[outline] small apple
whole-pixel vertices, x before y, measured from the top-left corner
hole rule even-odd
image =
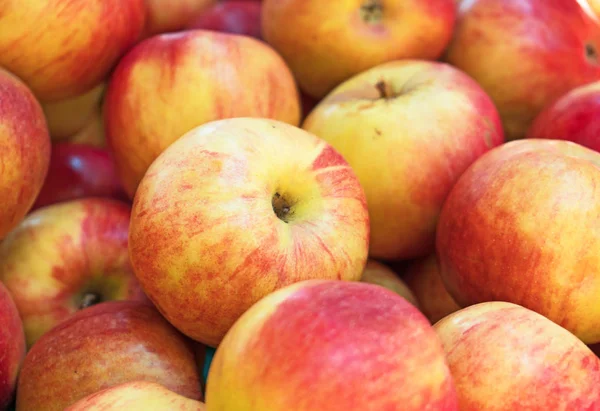
[[[411,259],[428,255],[434,251],[435,230],[439,213],[448,193],[462,172],[478,157],[504,141],[499,116],[491,100],[471,78],[447,64],[420,60],[403,60],[380,65],[357,75],[340,85],[316,106],[305,120],[302,127],[325,140],[344,156],[358,176],[366,193],[371,221],[370,257],[387,261]]]
[[[0,65],[21,78],[33,91],[39,99],[45,102],[62,100],[81,95],[88,92],[101,83],[108,75],[117,61],[139,38],[144,25],[145,9],[144,0],[27,0],[4,0],[0,6]]]
[[[541,315],[517,305],[505,302],[489,302],[472,306],[451,314],[440,321],[434,327],[444,347],[458,394],[461,411],[502,411],[525,410],[536,411],[559,410],[600,410],[600,361],[589,348],[566,330]]]
[[[379,285],[389,289],[395,292],[404,298],[409,302],[415,306],[418,307],[417,299],[416,298],[410,289],[394,271],[384,264],[369,258],[365,267],[361,280],[363,282]]]
[[[175,32],[183,29],[192,19],[217,2],[217,0],[145,0],[147,9],[146,24],[143,37],[150,37],[157,34]]]
[[[191,344],[149,304],[135,301],[107,301],[80,311],[42,336],[26,355],[18,381],[16,411],[60,411],[91,394],[123,383],[142,380],[159,384],[178,394],[194,400],[202,399],[200,380]]]
[[[148,169],[136,194],[132,210],[129,249],[134,271],[149,298],[173,325],[196,341],[215,347],[243,312],[265,295],[294,282],[315,278],[359,281],[366,263],[369,237],[369,219],[363,190],[351,168],[333,148],[313,135],[289,124],[269,119],[237,118],[211,122],[194,129],[173,143]]]
[[[435,254],[430,255],[430,256],[412,261],[404,273],[402,277],[405,283],[416,297],[419,309],[430,321],[433,324],[448,315],[460,309],[460,308],[448,292],[441,278],[439,268]]]
[[[600,81],[575,88],[551,104],[545,107],[535,119],[526,136],[532,139],[555,139],[571,141],[600,152]]]
[[[127,202],[128,197],[122,188],[116,172],[114,162],[109,152],[105,149],[83,144],[63,143],[53,143],[50,165],[47,177],[34,205],[34,209],[61,202],[88,197],[102,197],[120,199]]]
[[[0,195],[0,240],[22,220],[32,207],[47,175],[51,154],[51,142],[42,108],[30,89],[18,78],[5,70],[0,69]],[[2,6],[0,6],[0,33],[2,25]]]
[[[600,225],[596,224],[600,216],[600,154],[575,143],[565,141],[524,139],[507,143],[490,151],[475,162],[460,178],[446,200],[439,219],[436,247],[442,280],[451,296],[462,307],[488,301],[505,301],[521,305],[542,314],[568,330],[589,344],[600,342],[600,306],[596,303],[600,290]]]
[[[142,42],[121,60],[110,81],[105,99],[105,122],[108,144],[114,153],[118,171],[127,192],[132,198],[139,183],[149,166],[163,150],[188,131],[209,121],[234,117],[266,117],[299,125],[300,106],[298,93],[294,79],[286,64],[277,53],[261,41],[249,37],[203,30],[192,30],[173,34],[156,36]]]
[[[382,287],[358,282],[327,280],[309,280],[294,284],[270,294],[251,307],[234,325],[217,349],[208,377],[206,396],[207,410],[264,411],[294,411],[435,410],[458,410],[455,388],[438,337],[425,317],[411,304],[395,293]]]
[[[91,198],[65,202],[42,208],[28,215],[0,244],[0,279],[11,293],[23,321],[28,346],[32,345],[41,336],[57,324],[84,308],[102,301],[129,299],[148,301],[132,272],[128,252],[128,235],[130,206],[119,201],[97,198]]]
[[[25,356],[26,348],[23,326],[17,309],[11,296],[5,286],[0,281],[0,354],[0,392],[0,410],[6,410],[8,406],[12,401],[15,393],[18,375],[22,363]]]
[[[125,383],[105,389],[90,395],[78,401],[74,404],[66,408],[64,411],[105,411],[142,410],[149,411],[153,410],[174,411],[205,411],[205,406],[202,402],[185,397],[174,392],[157,383],[142,380]]]
[[[512,140],[524,137],[536,115],[548,104],[575,87],[595,81],[600,79],[600,25],[588,15],[576,0],[470,0],[461,2],[454,37],[446,54],[446,60],[472,77],[486,90],[498,107],[508,139]]]
[[[324,2],[320,0],[264,0],[262,4],[262,34],[265,40],[279,52],[290,66],[302,90],[314,98],[322,98],[338,85],[353,76],[370,68],[386,62],[408,58],[434,60],[439,58],[451,39],[456,17],[455,0],[340,0]]]
[[[261,30],[261,12],[262,6],[260,2],[254,1],[232,0],[224,2],[216,3],[212,6],[204,10],[203,12],[188,23],[186,29],[200,29],[217,31],[250,36],[258,39],[262,39]]]

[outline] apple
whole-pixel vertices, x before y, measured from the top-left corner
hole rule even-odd
[[[514,304],[503,302],[489,302],[471,306],[452,314],[439,321],[434,327],[443,345],[457,390],[461,411],[514,410],[595,410],[600,408],[600,361],[589,348],[568,331],[535,312]]]
[[[341,83],[359,73],[386,62],[407,58],[435,60],[440,57],[451,39],[456,17],[455,0],[341,0],[324,2],[320,0],[264,0],[262,4],[262,37],[283,56],[293,72],[302,90],[312,97],[320,99]]]
[[[0,244],[0,279],[11,293],[23,321],[27,342],[29,347],[56,324],[72,316],[79,310],[106,300],[136,299],[148,301],[133,274],[128,254],[128,236],[130,207],[121,201],[98,198],[89,198],[60,203],[42,208],[28,215]]]
[[[141,43],[122,59],[110,81],[105,99],[105,126],[108,145],[114,153],[118,171],[127,192],[132,198],[139,183],[149,166],[163,150],[188,131],[209,121],[234,117],[264,117],[299,125],[300,103],[294,78],[285,63],[277,53],[261,41],[244,36],[201,30],[192,30],[173,34],[156,36]]]
[[[26,349],[23,327],[18,311],[11,296],[5,286],[0,281],[0,353],[3,353],[0,357],[0,410],[5,410],[12,401],[15,393],[18,374],[25,355]]]
[[[205,411],[205,406],[202,402],[185,397],[174,392],[157,383],[142,380],[125,383],[102,390],[96,393],[91,394],[65,409],[65,411],[111,411],[134,410],[156,410]]]
[[[442,280],[451,296],[462,307],[488,301],[505,301],[517,304],[542,314],[576,335],[588,344],[600,342],[600,307],[597,303],[597,296],[600,291],[600,226],[595,223],[600,217],[600,154],[575,143],[565,141],[524,139],[511,142],[496,148],[480,158],[461,176],[445,202],[438,224],[436,246]]]
[[[410,289],[391,268],[380,262],[370,259],[369,259],[366,264],[361,280],[363,282],[374,284],[387,288],[395,292],[404,298],[413,305],[418,307],[417,299],[416,298]]]
[[[188,29],[200,29],[217,31],[250,36],[258,39],[262,39],[261,30],[261,3],[256,1],[232,0],[229,1],[217,3],[203,11],[200,15],[194,18],[186,27]]]
[[[0,8],[0,65],[12,72],[28,84],[39,99],[45,102],[62,100],[81,95],[88,92],[98,85],[106,78],[116,62],[139,38],[144,25],[145,15],[144,0],[30,0],[4,0]]]
[[[102,148],[107,148],[104,126],[103,116],[101,111],[94,114],[88,123],[78,132],[67,139],[68,142],[75,144],[84,144]]]
[[[576,0],[470,0],[461,2],[455,33],[446,55],[446,61],[472,76],[491,96],[499,110],[508,139],[512,140],[525,137],[527,130],[537,114],[548,104],[575,87],[600,79],[600,25],[583,10]]]
[[[315,278],[359,281],[366,263],[369,238],[369,217],[363,190],[351,168],[333,148],[315,136],[297,127],[275,120],[251,118],[236,118],[210,122],[187,133],[166,149],[151,166],[141,182],[133,204],[129,242],[130,256],[135,273],[146,293],[165,317],[182,332],[197,341],[216,347],[228,330],[244,311],[265,295],[294,282]]]
[[[315,107],[303,123],[303,128],[325,140],[341,153],[355,171],[366,193],[371,221],[370,257],[387,261],[412,259],[433,253],[437,219],[446,196],[462,172],[478,157],[503,142],[503,133],[497,111],[490,99],[474,81],[462,72],[446,64],[421,60],[402,60],[377,66],[353,77],[337,87]]]
[[[54,102],[45,103],[42,105],[47,121],[50,134],[54,141],[64,140],[76,134],[86,127],[93,118],[95,114],[99,112],[101,107],[101,101],[105,88],[105,83],[102,83],[84,94],[71,98]]]
[[[93,393],[125,383],[140,380],[157,383],[178,394],[194,400],[201,400],[200,380],[190,342],[166,321],[150,304],[133,301],[107,301],[80,311],[42,336],[26,355],[18,380],[16,411],[60,411]]]
[[[408,266],[402,278],[413,294],[416,298],[420,310],[430,321],[433,324],[450,314],[461,309],[447,291],[441,277],[435,253],[430,256],[415,260]]]
[[[144,37],[150,37],[154,35],[163,33],[174,32],[184,29],[187,24],[195,17],[211,6],[217,3],[217,0],[145,0],[147,9],[146,24],[144,31]]]
[[[0,212],[0,240],[22,220],[32,207],[38,194],[42,187],[48,171],[51,153],[51,143],[45,118],[41,106],[29,88],[19,78],[0,68],[0,139],[1,143],[0,158]],[[1,30],[2,13],[0,10],[0,30]]]
[[[207,410],[268,411],[399,410],[458,410],[455,388],[437,335],[425,317],[412,305],[397,294],[380,286],[357,282],[330,280],[306,280],[281,289],[265,297],[249,309],[234,325],[216,351],[208,377],[206,396]]]
[[[103,197],[119,199],[128,202],[128,197],[121,187],[111,155],[107,150],[89,145],[68,143],[53,143],[49,172],[35,203],[33,209],[60,202],[89,197]]]
[[[598,118],[600,114],[600,81],[592,83],[575,88],[543,109],[533,122],[527,133],[527,138],[538,139],[555,139],[571,141],[600,152],[600,122]]]

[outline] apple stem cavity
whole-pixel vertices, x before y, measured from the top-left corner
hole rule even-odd
[[[272,204],[273,210],[278,218],[284,222],[289,224],[289,219],[291,215],[291,206],[287,200],[277,191],[273,196],[272,200]]]
[[[380,98],[384,99],[388,99],[394,96],[390,89],[388,85],[384,80],[379,80],[375,85],[375,86],[379,93]]]
[[[379,23],[382,19],[383,13],[383,6],[381,0],[367,0],[362,4],[360,9],[361,17],[366,23],[373,24]]]
[[[103,301],[100,295],[96,293],[90,292],[83,294],[79,308],[84,309],[90,307],[99,303]]]
[[[596,48],[593,44],[587,43],[585,46],[585,50],[586,58],[592,63],[597,64],[598,62],[598,54]]]

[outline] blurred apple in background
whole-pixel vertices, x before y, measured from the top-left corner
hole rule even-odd
[[[356,282],[328,280],[309,280],[286,287],[267,296],[253,306],[238,320],[217,349],[208,377],[206,396],[207,410],[269,411],[398,410],[458,410],[456,393],[440,342],[426,318],[412,305],[395,293],[375,285]]]
[[[118,171],[127,192],[132,198],[141,179],[149,166],[164,149],[184,134],[195,127],[213,120],[235,117],[265,117],[298,125],[300,120],[300,106],[298,92],[293,76],[280,56],[263,42],[248,37],[202,30],[195,30],[175,34],[156,36],[141,43],[122,59],[111,79],[105,100],[105,122],[108,144],[114,153]]]
[[[102,83],[83,95],[67,99],[43,104],[44,111],[47,121],[50,134],[54,141],[64,140],[76,134],[86,127],[93,118],[96,113],[100,112],[101,108],[101,102],[105,88],[105,83]]]
[[[489,152],[474,163],[460,178],[450,193],[440,216],[437,233],[437,250],[442,278],[449,292],[458,304],[464,306],[487,301],[506,301],[521,305],[546,316],[590,344],[600,342],[600,306],[596,303],[600,290],[600,215],[600,154],[571,142],[552,140],[536,140],[526,139],[508,143]]]
[[[476,83],[462,72],[446,64],[419,60],[406,60],[383,64],[363,72],[340,85],[315,107],[303,124],[303,128],[322,138],[339,151],[357,174],[367,195],[371,224],[371,240],[370,257],[382,260],[401,260],[425,256],[434,251],[435,229],[439,213],[448,193],[462,172],[478,157],[503,142],[503,133],[497,111],[490,99]]]
[[[57,101],[81,95],[88,92],[98,85],[106,78],[116,62],[139,38],[144,25],[145,15],[144,0],[31,0],[24,2],[20,0],[4,0],[0,8],[0,65],[14,73],[29,85],[38,98],[43,101]]]
[[[100,197],[113,198],[128,201],[128,197],[122,188],[116,172],[115,164],[110,154],[107,150],[84,144],[62,143],[53,143],[49,170],[45,181],[33,207],[35,209],[52,204],[87,197]]]
[[[267,294],[294,282],[316,278],[359,281],[366,263],[369,237],[369,219],[363,190],[352,170],[340,155],[322,140],[294,126],[274,120],[250,118],[238,118],[212,122],[191,131],[171,145],[151,166],[141,182],[133,205],[129,248],[134,271],[147,294],[169,321],[190,337],[211,346],[216,346],[234,322],[254,303]]]
[[[44,333],[82,308],[107,300],[135,299],[147,301],[131,269],[128,252],[129,206],[119,201],[104,199],[83,199],[49,206],[33,212],[0,243],[0,279],[10,291],[23,319],[28,346],[32,345]]]
[[[18,373],[25,355],[26,347],[23,326],[17,309],[13,301],[11,296],[5,287],[0,281],[0,353],[2,353],[0,357],[0,410],[5,410],[12,401],[16,389]]]
[[[178,31],[184,29],[187,24],[197,16],[213,5],[218,3],[218,0],[145,0],[147,10],[146,21],[146,25],[144,31],[144,37],[149,37],[153,35],[158,34]]]
[[[416,298],[410,289],[398,275],[389,267],[377,261],[369,259],[371,260],[368,260],[361,278],[362,282],[374,284],[382,286],[390,290],[395,292],[406,299],[409,302],[415,306],[419,306]]]
[[[320,0],[265,0],[262,4],[262,32],[264,39],[282,55],[291,68],[302,90],[314,98],[322,98],[340,83],[361,72],[382,63],[399,59],[414,58],[435,60],[441,56],[451,38],[456,16],[455,0],[341,0],[324,2]]]
[[[536,118],[528,131],[527,137],[534,139],[555,139],[571,141],[600,152],[600,81],[575,88],[545,108]]]
[[[142,380],[163,385],[167,389],[191,399],[198,400],[202,398],[199,376],[190,342],[174,328],[149,304],[131,301],[109,301],[84,309],[46,333],[30,350],[25,358],[19,378],[17,392],[17,411],[60,411],[91,394],[123,383]]]
[[[408,266],[402,277],[402,278],[416,298],[420,310],[430,321],[433,324],[448,315],[460,309],[446,289],[440,275],[439,268],[435,254],[433,254],[427,257],[415,260]]]
[[[0,69],[0,194],[0,240],[16,226],[30,210],[43,184],[47,174],[51,155],[51,143],[43,111],[39,103],[31,92],[17,77],[6,71]],[[0,32],[2,16],[0,10]]]
[[[488,92],[499,109],[508,139],[515,139],[524,137],[533,119],[545,106],[573,88],[600,79],[600,26],[581,7],[576,0],[468,0],[461,3],[458,21],[453,40],[447,52],[446,60],[471,76]]]
[[[250,36],[258,39],[262,39],[261,30],[261,3],[257,1],[232,0],[218,3],[209,7],[187,24],[186,29],[202,29]]]
[[[138,410],[151,411],[205,411],[205,405],[199,401],[187,398],[172,391],[159,384],[146,381],[134,381],[111,387],[90,395],[80,400],[76,403],[66,408],[64,411],[120,411],[129,410],[134,411]]]
[[[503,302],[489,302],[469,307],[448,316],[434,326],[443,344],[458,394],[461,411],[566,410],[594,410],[600,408],[600,361],[589,348],[569,332],[539,314],[514,304]]]

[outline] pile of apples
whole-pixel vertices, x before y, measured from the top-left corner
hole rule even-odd
[[[255,411],[419,411],[600,410],[600,265],[600,0],[1,0],[0,9],[0,411],[162,410]]]

